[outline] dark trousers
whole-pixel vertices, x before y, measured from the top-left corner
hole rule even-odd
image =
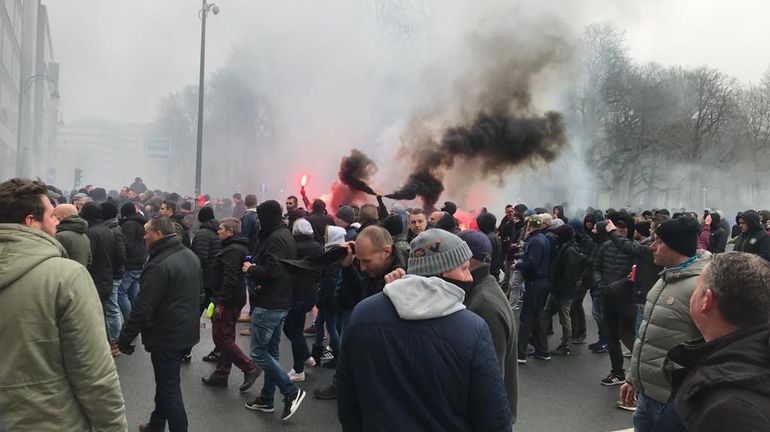
[[[620,375],[625,375],[624,364],[624,359],[622,353],[621,342],[629,349],[633,349],[635,334],[636,308],[631,298],[617,297],[605,294],[603,307],[604,323],[606,327],[608,339],[607,341],[610,360],[613,373]]]
[[[150,424],[153,429],[164,430],[167,422],[170,432],[183,432],[188,430],[188,421],[183,402],[180,380],[180,372],[181,360],[187,350],[151,353],[151,359],[153,366],[156,384],[155,403],[155,408],[150,417]]]
[[[573,339],[585,339],[587,335],[587,325],[585,311],[583,305],[584,299],[589,290],[590,285],[584,282],[579,285],[576,297],[573,301],[570,312],[571,313],[572,333]]]
[[[256,364],[250,357],[246,356],[235,342],[236,337],[235,332],[237,321],[240,315],[240,309],[224,308],[221,318],[217,318],[216,313],[212,318],[212,335],[217,351],[221,353],[216,367],[215,374],[226,378],[230,373],[232,364],[234,364],[240,369],[245,372],[250,371],[256,368]]]
[[[546,279],[525,280],[526,290],[524,296],[523,304],[520,317],[520,324],[518,338],[518,355],[521,359],[526,357],[528,343],[532,343],[537,353],[546,353],[549,351],[546,333],[542,327],[543,315],[543,310],[548,292],[548,285]]]
[[[300,373],[304,371],[304,362],[311,356],[303,333],[306,314],[313,309],[316,301],[300,301],[293,301],[284,323],[283,331],[291,343],[293,358],[293,368],[296,373]],[[323,333],[322,328],[315,331]]]

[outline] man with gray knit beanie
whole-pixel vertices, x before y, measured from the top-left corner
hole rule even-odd
[[[353,311],[342,344],[337,370],[337,379],[339,388],[338,415],[344,430],[446,430],[469,431],[510,431],[512,427],[510,409],[498,361],[488,327],[481,318],[465,308],[462,301],[473,279],[469,269],[472,253],[467,244],[455,235],[440,229],[432,229],[419,234],[411,243],[407,274],[387,284],[383,291],[360,302]]]

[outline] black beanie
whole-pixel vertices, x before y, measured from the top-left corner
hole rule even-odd
[[[443,206],[441,210],[446,212],[450,214],[450,215],[454,215],[456,213],[457,209],[457,205],[454,203],[450,201],[446,201]]]
[[[129,202],[127,203],[126,203],[121,207],[120,212],[121,216],[125,218],[126,217],[136,214],[136,208],[134,203],[133,202]]]
[[[101,208],[97,204],[90,202],[85,204],[82,208],[80,213],[80,217],[87,221],[90,226],[103,222],[103,216]]]
[[[401,216],[395,214],[387,217],[383,222],[383,226],[393,237],[402,233],[404,228],[403,223]]]
[[[700,229],[700,224],[694,218],[687,216],[669,220],[659,225],[656,229],[655,233],[668,247],[684,256],[689,257],[695,256],[697,250],[697,246]]]
[[[117,217],[118,213],[118,209],[117,209],[116,205],[108,201],[101,203],[101,208],[104,220],[109,220]]]
[[[215,219],[213,208],[209,207],[203,207],[199,210],[198,217],[198,221],[202,223]]]
[[[258,218],[262,227],[267,227],[282,221],[282,209],[280,203],[274,200],[269,200],[260,204],[257,209]]]
[[[636,231],[646,238],[650,236],[651,225],[650,221],[641,221],[643,222],[636,223],[634,226]]]

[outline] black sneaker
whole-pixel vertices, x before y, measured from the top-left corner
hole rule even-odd
[[[325,387],[314,390],[314,396],[318,399],[324,400],[328,400],[337,399],[338,395],[338,389],[336,385],[332,383]]]
[[[551,360],[551,357],[549,353],[532,352],[527,354],[528,357],[534,358],[540,360]]]
[[[212,374],[213,375],[201,377],[201,380],[205,385],[213,387],[224,388],[228,387],[228,381],[227,377],[223,377]]]
[[[563,345],[560,345],[556,348],[550,353],[551,355],[560,356],[567,356],[571,355],[571,348],[567,345],[561,344]]]
[[[598,354],[606,352],[608,348],[608,344],[599,342],[591,347],[590,346],[590,350],[594,353]]]
[[[244,380],[243,384],[239,388],[239,392],[244,392],[253,386],[255,382],[263,370],[259,367],[257,367],[250,371],[244,372]]]
[[[271,413],[275,411],[274,405],[272,401],[266,401],[261,397],[257,397],[254,401],[246,403],[245,407],[250,410],[258,411],[267,413]]]
[[[621,385],[625,383],[625,376],[620,374],[610,373],[608,376],[600,381],[601,385],[608,386],[612,386]]]
[[[288,420],[298,409],[300,405],[306,396],[306,392],[301,389],[299,389],[297,393],[291,396],[287,396],[284,400],[284,410],[280,420]]]
[[[221,355],[221,353],[216,351],[213,351],[201,359],[205,362],[214,363],[218,362]]]
[[[188,355],[184,355],[181,361],[183,363],[190,363],[192,359],[192,355],[190,354],[186,354]]]

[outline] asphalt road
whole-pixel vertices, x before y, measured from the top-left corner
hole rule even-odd
[[[557,431],[588,432],[621,430],[631,427],[631,413],[615,408],[619,387],[604,387],[598,383],[610,370],[608,354],[593,354],[583,345],[573,346],[573,355],[567,358],[554,358],[549,361],[531,360],[519,368],[519,416],[516,431]],[[183,394],[191,431],[246,431],[279,430],[296,432],[315,431],[320,432],[341,430],[336,415],[336,402],[317,400],[309,394],[299,411],[287,422],[280,421],[282,399],[280,394],[276,394],[276,412],[272,414],[254,412],[243,408],[246,402],[257,396],[263,380],[261,376],[250,392],[239,394],[237,388],[242,380],[242,374],[234,366],[229,388],[224,389],[205,387],[199,379],[210,373],[215,366],[200,359],[213,349],[209,322],[201,321],[206,325],[201,330],[201,341],[193,350],[193,361],[183,366],[181,377]],[[122,355],[115,358],[126,402],[129,431],[138,430],[138,424],[147,421],[154,405],[154,379],[149,355],[139,347],[132,356]],[[306,372],[307,380],[298,384],[308,392],[330,382],[333,371],[316,367]],[[281,363],[287,371],[291,368],[291,354],[288,342],[284,338],[281,345]],[[248,353],[248,337],[238,336],[238,344]],[[551,346],[556,347],[561,332],[557,322]],[[595,336],[595,324],[589,318],[589,335]],[[585,306],[590,318],[590,306],[587,301]],[[247,324],[238,324],[239,330]]]

